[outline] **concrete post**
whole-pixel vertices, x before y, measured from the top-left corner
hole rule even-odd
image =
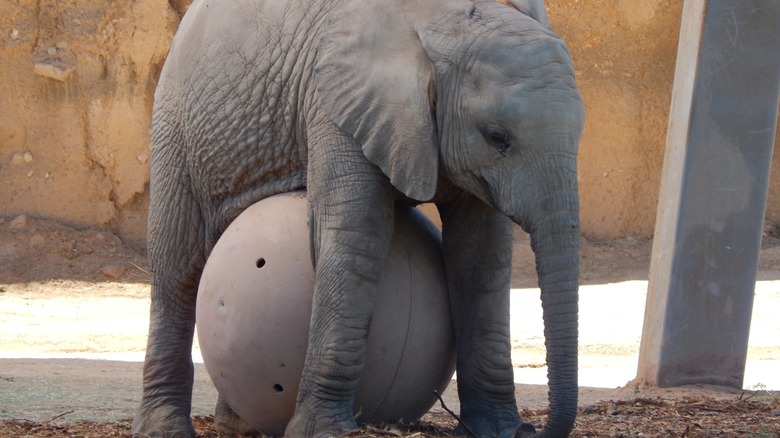
[[[780,81],[780,0],[685,0],[657,218],[637,380],[664,387],[701,383],[742,387],[772,152],[778,111],[778,89]]]

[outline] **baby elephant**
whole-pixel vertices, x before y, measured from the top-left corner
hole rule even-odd
[[[444,260],[457,348],[457,379],[463,425],[477,436],[506,437],[537,434],[532,426],[522,423],[515,400],[509,336],[509,294],[512,222],[531,233],[541,291],[549,372],[550,414],[540,436],[567,436],[574,424],[577,402],[577,315],[579,228],[576,155],[585,115],[567,47],[549,28],[540,0],[196,0],[185,15],[161,74],[154,103],[149,224],[149,257],[153,272],[151,315],[141,405],[133,424],[134,436],[195,436],[190,417],[193,376],[191,356],[197,286],[207,256],[228,224],[243,210],[268,195],[307,189],[315,285],[309,343],[295,411],[285,433],[291,437],[326,437],[343,435],[358,428],[351,407],[364,362],[366,339],[381,270],[393,229],[394,204],[435,203],[442,217]],[[228,407],[220,401],[217,422],[226,429],[239,421]]]

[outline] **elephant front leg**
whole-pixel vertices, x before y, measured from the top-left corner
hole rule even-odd
[[[368,164],[358,148],[355,154],[343,153],[333,157],[325,163],[313,158],[309,168],[310,225],[315,274],[315,284],[308,347],[294,415],[287,427],[285,437],[318,437],[341,436],[358,428],[353,414],[354,396],[365,360],[366,342],[383,263],[389,247],[393,220],[393,201],[390,187],[385,177],[373,166]]]
[[[461,425],[460,432],[465,433],[467,429],[478,437],[513,437],[521,422],[516,406],[509,328],[509,285],[511,277],[511,257],[512,225],[508,219],[472,196],[463,194],[459,199],[438,206],[442,217],[444,254],[457,348],[457,380],[461,409],[460,415],[465,428]]]

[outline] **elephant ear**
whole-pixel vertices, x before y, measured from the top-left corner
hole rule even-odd
[[[512,7],[534,19],[549,29],[550,26],[543,0],[498,0],[499,2]]]
[[[332,121],[361,144],[365,156],[388,176],[394,187],[412,199],[425,202],[434,196],[437,184],[439,155],[436,126],[433,114],[433,67],[424,50],[417,34],[405,18],[403,1],[351,0],[332,12],[319,49],[319,57],[315,70],[317,89],[322,106]]]

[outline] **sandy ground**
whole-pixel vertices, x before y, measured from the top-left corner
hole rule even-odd
[[[146,261],[102,230],[74,230],[55,223],[31,220],[11,232],[10,220],[0,224],[0,248],[6,248],[0,271],[0,419],[25,419],[39,421],[53,419],[106,421],[132,417],[140,397],[141,369],[148,321],[149,287]],[[644,308],[649,242],[628,240],[598,244],[586,243],[583,249],[583,281],[580,310],[580,405],[586,406],[601,400],[617,400],[658,395],[681,397],[691,392],[719,397],[734,397],[738,392],[708,388],[654,389],[628,384],[635,377]],[[515,267],[518,274],[512,294],[512,322],[513,358],[519,403],[522,408],[535,409],[547,407],[541,311],[537,292],[521,274],[529,269],[527,260]],[[745,383],[745,389],[780,391],[780,319],[775,317],[780,305],[780,272],[776,268],[777,247],[769,246],[762,254],[762,268],[757,285]],[[201,361],[196,339],[193,355],[197,365],[193,415],[211,414],[216,395]],[[450,385],[445,401],[457,411],[457,402]]]
[[[63,414],[65,420],[87,419],[105,421],[131,417],[139,399],[141,370],[148,317],[148,284],[62,282],[55,285],[73,290],[73,296],[38,297],[36,290],[46,284],[9,285],[0,298],[0,418],[22,418],[41,421]],[[635,377],[646,283],[642,280],[600,285],[583,286],[581,293],[580,402],[583,406],[602,400],[629,397],[648,390],[625,385]],[[512,320],[513,357],[518,385],[518,399],[523,407],[537,410],[547,405],[542,325],[536,289],[515,289],[512,293]],[[780,309],[780,281],[758,282],[745,384],[746,389],[780,390],[780,349],[777,345],[780,323],[772,309]],[[212,412],[216,394],[204,368],[196,340],[193,356],[197,364],[193,414],[206,415]],[[457,402],[451,393],[447,403],[457,408]],[[603,302],[613,303],[605,309]]]

